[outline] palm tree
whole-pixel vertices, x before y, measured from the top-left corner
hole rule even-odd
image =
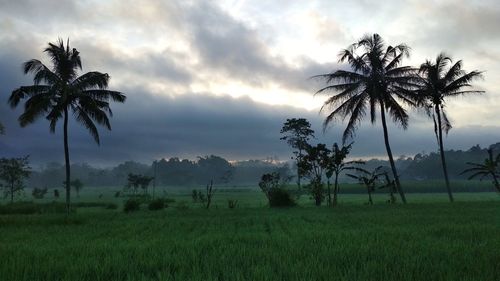
[[[494,185],[498,192],[500,192],[500,185],[499,181],[500,175],[500,152],[495,158],[493,155],[492,149],[488,149],[488,158],[484,160],[484,164],[472,163],[468,162],[467,164],[472,166],[474,166],[470,168],[465,170],[460,174],[470,173],[474,173],[467,179],[472,179],[481,175],[480,180],[488,176],[492,177]]]
[[[107,90],[108,84],[110,78],[108,74],[97,72],[89,72],[77,77],[78,69],[83,69],[79,53],[76,49],[70,49],[69,38],[66,47],[60,38],[56,44],[52,43],[44,50],[52,60],[53,65],[51,69],[38,60],[34,59],[25,62],[23,66],[25,74],[34,74],[34,85],[21,87],[13,91],[8,101],[11,107],[15,108],[22,100],[26,100],[24,106],[24,111],[18,119],[22,128],[34,122],[43,115],[50,123],[50,132],[54,133],[58,121],[62,118],[63,122],[64,148],[66,176],[65,182],[67,210],[68,214],[70,210],[70,168],[68,138],[68,130],[69,112],[73,113],[78,123],[82,124],[90,133],[99,146],[99,133],[94,122],[111,130],[108,115],[112,116],[109,101],[113,101],[123,103],[127,97],[121,92]]]
[[[385,47],[385,43],[377,33],[372,36],[365,36],[339,54],[339,62],[348,62],[352,70],[338,70],[332,73],[313,76],[326,80],[327,86],[318,90],[316,94],[328,92],[336,93],[325,101],[321,111],[328,107],[334,110],[324,120],[324,129],[333,121],[340,118],[344,120],[349,116],[349,121],[343,135],[344,144],[348,138],[353,137],[359,124],[369,110],[371,121],[373,125],[376,121],[377,107],[379,108],[384,137],[385,145],[397,188],[403,202],[407,202],[398,177],[389,141],[386,117],[386,113],[405,130],[408,126],[409,117],[406,111],[398,101],[415,106],[415,95],[412,90],[416,87],[415,82],[415,69],[408,66],[400,66],[404,57],[409,57],[409,47],[404,44]]]
[[[481,77],[481,72],[477,71],[466,73],[462,68],[462,61],[460,60],[448,67],[448,65],[453,63],[451,58],[442,53],[439,54],[434,62],[428,60],[420,66],[419,72],[421,79],[421,85],[417,92],[420,99],[421,104],[426,110],[429,116],[431,116],[434,122],[434,131],[437,139],[440,152],[441,162],[445,179],[446,186],[450,201],[453,202],[453,197],[449,181],[443,143],[443,131],[447,134],[452,127],[444,109],[445,105],[445,98],[457,97],[465,94],[482,93],[484,91],[466,90],[462,89],[472,87],[471,81]]]

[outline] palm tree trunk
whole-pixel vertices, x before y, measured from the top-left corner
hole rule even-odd
[[[440,153],[442,166],[445,179],[446,186],[450,202],[454,201],[452,193],[450,186],[447,169],[445,158],[443,143],[442,131],[441,118],[441,114],[440,110],[439,105],[435,105],[435,109],[438,121],[438,136]]]
[[[336,173],[335,176],[334,191],[333,206],[336,206],[337,205],[338,189],[338,173]]]
[[[328,206],[331,206],[332,204],[331,191],[330,178],[327,179],[327,184],[328,200]]]
[[[369,204],[372,205],[373,205],[373,203],[370,189],[369,187],[367,191],[368,192],[369,200]]]
[[[297,160],[297,179],[298,189],[300,192],[301,188],[301,177],[299,167],[299,161],[302,157],[302,151],[300,148],[299,151],[298,156],[296,160]]]
[[[64,138],[64,144],[65,160],[66,182],[65,181],[66,189],[66,204],[67,214],[71,213],[70,212],[70,162],[69,157],[68,136],[68,110],[69,109],[65,108],[64,113],[64,124],[63,128]]]
[[[381,117],[384,135],[384,138],[386,149],[391,167],[394,178],[396,185],[396,187],[399,193],[403,203],[406,204],[406,198],[401,186],[394,161],[391,149],[389,142],[388,132],[387,127],[385,114],[385,110],[383,102],[382,101],[380,102],[381,108]]]
[[[492,173],[494,183],[496,188],[499,193],[500,191],[500,184],[496,175],[494,174],[496,173]]]

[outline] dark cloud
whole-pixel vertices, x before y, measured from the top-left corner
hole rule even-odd
[[[325,134],[321,134],[321,124],[323,117],[316,112],[310,112],[286,106],[270,106],[256,103],[247,98],[218,97],[206,94],[192,94],[179,97],[155,97],[139,89],[126,89],[128,99],[125,105],[117,104],[113,105],[115,115],[112,121],[113,131],[107,131],[101,128],[101,146],[97,146],[85,130],[73,122],[70,123],[70,145],[73,161],[96,163],[107,165],[130,159],[144,162],[148,162],[155,158],[176,156],[193,159],[199,155],[217,154],[230,159],[264,158],[268,156],[277,156],[283,160],[289,159],[290,151],[286,144],[279,140],[279,131],[286,118],[301,117],[308,118],[317,132],[319,142],[332,143],[339,140],[344,124],[335,124],[328,129]],[[48,133],[48,123],[43,119],[32,125],[22,129],[15,124],[15,117],[19,114],[19,110],[1,116],[7,125],[7,135],[0,139],[0,154],[9,156],[30,154],[35,163],[47,161],[63,161],[61,127],[54,135]],[[392,125],[389,128],[394,155],[412,155],[416,153],[436,151],[437,147],[430,122],[422,118],[423,122],[412,123],[409,130],[405,132]],[[456,149],[467,149],[474,144],[488,145],[500,140],[500,130],[496,127],[469,127],[453,129],[446,141],[446,147]],[[386,156],[380,124],[373,126],[365,123],[358,131],[353,152],[353,157]]]

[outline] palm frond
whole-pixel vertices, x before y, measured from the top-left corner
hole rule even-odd
[[[106,101],[113,100],[111,101],[123,103],[126,101],[126,97],[122,92],[106,90],[87,90],[82,92],[82,94],[88,96],[93,99],[97,100]]]
[[[443,90],[444,95],[446,95],[449,93],[454,93],[460,90],[461,88],[466,87],[471,87],[470,81],[471,83],[473,80],[482,78],[482,72],[478,71],[473,71],[468,73],[467,73],[453,81],[448,84]]]
[[[32,86],[23,86],[13,91],[10,96],[8,100],[8,104],[9,104],[11,108],[15,108],[19,104],[21,100],[32,97],[38,95],[46,93],[51,90],[49,86],[41,85],[34,85]]]
[[[76,117],[76,120],[86,128],[94,139],[99,146],[100,144],[100,140],[99,136],[98,131],[92,120],[84,109],[80,107],[77,107],[74,112]]]
[[[88,72],[84,74],[75,79],[71,84],[71,86],[79,90],[84,91],[82,90],[99,89],[106,89],[108,86],[109,78],[110,78],[108,74],[106,73],[94,72]]]

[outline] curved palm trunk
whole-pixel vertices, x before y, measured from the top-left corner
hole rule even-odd
[[[385,110],[383,102],[380,102],[381,110],[381,117],[384,135],[384,139],[387,153],[389,158],[389,160],[394,178],[396,185],[396,187],[399,193],[403,203],[406,204],[406,198],[401,186],[393,158],[392,152],[390,147],[388,133],[385,115]]]
[[[437,117],[438,125],[438,137],[440,153],[442,166],[445,179],[446,186],[450,202],[454,201],[452,193],[450,186],[449,180],[446,163],[444,152],[443,139],[442,135],[441,114],[439,107],[439,105],[435,105],[435,109]]]
[[[66,182],[65,181],[66,195],[66,206],[67,214],[71,213],[70,212],[70,164],[69,157],[68,136],[68,112],[67,108],[65,108],[64,113],[64,124],[63,128],[64,136],[64,144],[65,160]]]

